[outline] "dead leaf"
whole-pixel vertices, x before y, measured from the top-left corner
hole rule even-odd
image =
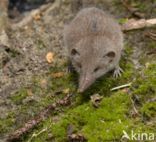
[[[64,76],[64,72],[58,72],[56,73],[52,73],[52,77],[55,78],[59,78]]]
[[[35,19],[33,20],[39,21],[37,20],[41,20],[41,15],[42,14],[39,13],[35,14],[33,18]]]
[[[40,84],[42,88],[46,88],[47,84],[47,80],[46,79],[42,79],[40,82]]]
[[[54,60],[54,53],[50,52],[48,52],[46,56],[46,59],[48,63],[52,63]]]
[[[103,97],[98,94],[95,94],[91,96],[91,101],[94,107],[99,107],[99,104]]]
[[[30,89],[27,90],[27,95],[29,96],[33,96],[32,90]]]

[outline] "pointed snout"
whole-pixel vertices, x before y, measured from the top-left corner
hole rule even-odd
[[[79,82],[79,86],[78,91],[80,93],[84,92],[94,81],[95,79],[90,75],[84,75],[80,76]]]

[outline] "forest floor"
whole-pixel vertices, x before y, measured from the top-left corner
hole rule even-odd
[[[156,29],[154,28],[131,31],[124,33],[125,40],[124,43],[124,53],[120,63],[121,66],[124,71],[121,77],[116,79],[112,77],[112,73],[109,73],[95,82],[87,91],[81,94],[77,93],[77,86],[78,74],[68,72],[68,63],[62,38],[62,33],[64,25],[68,23],[75,15],[72,11],[70,0],[60,2],[54,7],[34,16],[32,21],[28,24],[18,29],[11,29],[8,33],[11,44],[10,47],[0,46],[0,58],[3,62],[0,66],[0,96],[0,142],[5,142],[7,137],[29,120],[33,118],[47,106],[63,98],[69,94],[72,94],[71,103],[57,108],[52,114],[34,128],[20,138],[21,142],[61,142],[70,141],[108,142],[133,141],[131,137],[131,132],[139,134],[144,133],[148,134],[147,139],[145,136],[143,141],[149,141],[150,135],[155,134],[155,142],[156,140],[156,51]],[[128,18],[135,18],[136,15],[127,10],[120,1],[112,0],[102,1],[98,0],[95,6],[110,12],[120,23],[124,23]],[[151,0],[143,2],[132,0],[131,4],[143,18],[151,18],[156,17],[156,1]],[[128,88],[111,91],[112,88],[129,83],[131,84]],[[121,139],[125,131],[129,135],[131,140]],[[21,16],[30,14],[28,12],[24,12]],[[16,17],[12,22],[16,21],[20,17]],[[46,54],[50,55],[49,59]],[[139,139],[138,134],[136,139]]]

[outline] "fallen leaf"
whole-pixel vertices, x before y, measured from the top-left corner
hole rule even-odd
[[[145,65],[146,69],[147,68],[151,65],[150,64],[148,61]]]
[[[98,94],[95,94],[91,96],[91,101],[94,107],[99,107],[99,104],[103,97]]]
[[[42,14],[39,13],[35,14],[33,18],[35,19],[33,20],[39,21],[37,20],[41,20],[41,15]]]
[[[48,63],[52,63],[54,60],[54,53],[50,52],[48,52],[46,56],[47,61]]]
[[[40,84],[42,88],[46,88],[47,84],[47,80],[46,79],[42,79],[40,82]]]
[[[28,88],[27,93],[28,96],[33,96],[33,94],[30,88],[29,90]]]
[[[56,73],[52,73],[52,77],[55,78],[59,78],[64,76],[64,72],[58,72]]]

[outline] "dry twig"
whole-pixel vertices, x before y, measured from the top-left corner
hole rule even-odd
[[[129,84],[126,84],[112,88],[111,91],[113,91],[121,89],[126,87],[130,87],[132,83],[127,83]]]
[[[57,107],[62,106],[66,106],[70,104],[71,94],[68,95],[62,99],[60,100],[59,100],[51,105],[48,106],[43,110],[34,118],[25,123],[22,128],[20,128],[13,133],[8,136],[7,142],[12,142],[20,140],[20,139],[23,135],[27,133],[42,121],[46,119],[50,114],[50,112],[55,111]]]
[[[133,109],[132,116],[135,117],[138,115],[139,115],[139,113],[132,98],[130,98],[131,100],[132,105]]]
[[[33,134],[29,140],[27,141],[30,142],[34,139],[32,138],[38,137],[38,136],[46,131],[47,131],[48,128],[45,128],[43,129],[39,132],[37,133],[33,133]]]
[[[128,31],[132,30],[145,28],[148,27],[156,26],[156,18],[151,19],[145,20],[146,19],[136,20],[132,19],[127,22],[126,23],[122,25],[122,30],[124,31]]]

